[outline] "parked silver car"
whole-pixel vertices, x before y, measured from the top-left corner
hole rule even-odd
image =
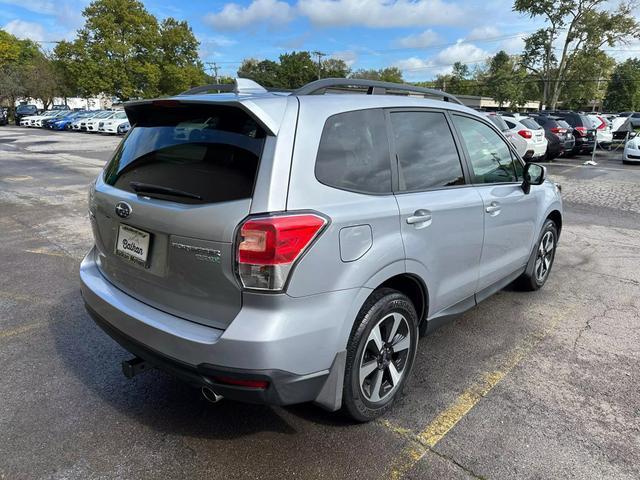
[[[90,190],[88,209],[96,244],[79,267],[85,305],[97,323],[136,357],[122,365],[128,377],[150,367],[158,367],[199,387],[212,402],[222,398],[281,405],[312,401],[329,410],[343,409],[359,421],[371,420],[388,410],[400,394],[414,363],[420,333],[427,333],[514,281],[525,290],[538,290],[548,279],[562,225],[562,202],[558,186],[546,179],[544,166],[525,163],[487,117],[457,103],[454,96],[433,90],[362,80],[327,79],[312,83],[290,94],[270,93],[251,81],[238,80],[233,92],[220,94],[187,93],[173,98],[129,103],[125,108],[132,128]]]

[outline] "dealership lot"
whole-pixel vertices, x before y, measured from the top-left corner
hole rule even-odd
[[[0,384],[0,478],[278,478],[294,475],[299,478],[519,478],[638,478],[640,474],[640,242],[640,167],[621,164],[621,153],[598,154],[596,167],[582,166],[587,157],[559,159],[548,167],[551,177],[562,184],[566,203],[565,221],[553,274],[544,289],[531,295],[506,289],[420,342],[416,366],[402,402],[381,421],[357,426],[311,405],[277,408],[224,402],[211,406],[196,391],[155,370],[127,381],[120,372],[120,361],[131,357],[95,326],[84,310],[78,287],[78,264],[92,242],[86,211],[86,189],[119,141],[116,137],[2,127],[0,133],[0,356],[3,372]]]

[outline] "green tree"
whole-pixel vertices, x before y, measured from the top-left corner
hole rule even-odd
[[[514,108],[524,105],[528,99],[528,93],[526,80],[527,76],[526,70],[520,66],[518,62],[504,51],[500,51],[495,56],[490,59],[487,71],[485,77],[485,87],[484,91],[497,102],[500,108],[508,104],[510,106]]]
[[[237,72],[237,76],[241,78],[245,78],[253,80],[261,85],[265,87],[278,88],[283,88],[279,78],[280,72],[280,67],[278,63],[270,60],[264,60],[260,61],[255,59],[250,58],[243,61]]]
[[[333,58],[329,58],[321,63],[322,67],[321,74],[323,78],[346,78],[350,73],[350,69],[344,60],[340,59]]]
[[[77,42],[84,47],[90,63],[100,66],[100,74],[93,85],[87,86],[87,90],[97,90],[112,94],[123,100],[146,96],[157,96],[159,92],[160,71],[157,47],[160,42],[159,26],[156,18],[147,11],[142,3],[136,0],[96,0],[86,7],[83,13],[85,25],[78,33]]]
[[[617,65],[614,70],[607,88],[604,104],[605,109],[612,111],[640,111],[640,59],[633,58]]]
[[[313,61],[309,52],[305,51],[295,52],[280,54],[279,61],[278,76],[280,85],[278,86],[289,89],[295,89],[317,79],[317,64]]]
[[[160,24],[160,75],[159,89],[162,94],[175,94],[204,83],[205,79],[203,67],[198,55],[199,42],[195,37],[190,27],[186,21],[179,21],[169,17]]]
[[[515,0],[513,9],[519,13],[527,14],[531,17],[541,17],[548,25],[544,28],[540,29],[525,39],[525,48],[522,60],[523,65],[530,71],[538,75],[543,84],[542,103],[554,109],[560,99],[567,75],[572,69],[573,64],[581,53],[598,51],[605,45],[611,46],[628,41],[631,37],[640,37],[640,27],[633,14],[634,4],[630,2],[622,2],[616,10],[607,10],[607,0],[577,0],[569,2],[558,2],[554,0]],[[555,46],[558,42],[560,46],[559,55],[555,55]]]
[[[563,88],[560,98],[563,108],[572,109],[580,109],[594,101],[599,104],[603,99],[606,93],[607,81],[611,74],[615,65],[615,60],[603,52],[596,50],[597,51],[587,53],[582,51],[577,55],[572,63],[572,68],[567,73],[565,77],[565,88]]]
[[[351,78],[383,81],[397,83],[404,83],[401,70],[397,67],[386,67],[388,68],[377,69],[359,69],[351,74]]]

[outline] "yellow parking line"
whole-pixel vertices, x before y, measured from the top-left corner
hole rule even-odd
[[[23,251],[30,253],[45,255],[60,257],[64,257],[68,255],[67,254],[59,252],[53,252],[46,250],[42,248],[37,248],[35,249],[26,249]]]
[[[531,334],[507,356],[498,369],[484,374],[482,379],[461,393],[450,406],[436,416],[434,420],[420,432],[416,434],[407,429],[393,425],[386,421],[380,422],[383,426],[400,435],[409,438],[410,444],[401,451],[393,465],[390,476],[394,480],[400,479],[425,456],[427,452],[446,436],[451,429],[461,420],[497,385],[550,333],[554,330],[560,321],[571,313],[567,310],[557,315],[543,332]]]
[[[0,332],[0,340],[22,334],[44,326],[48,323],[44,322],[38,322],[31,324],[25,325],[18,327],[1,331]]]

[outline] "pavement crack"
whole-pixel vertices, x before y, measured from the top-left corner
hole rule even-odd
[[[436,455],[441,458],[453,464],[459,468],[472,477],[478,480],[488,480],[488,478],[479,474],[478,474],[468,467],[467,467],[456,460],[452,457],[446,454],[439,452],[432,448],[428,448],[428,450]]]

